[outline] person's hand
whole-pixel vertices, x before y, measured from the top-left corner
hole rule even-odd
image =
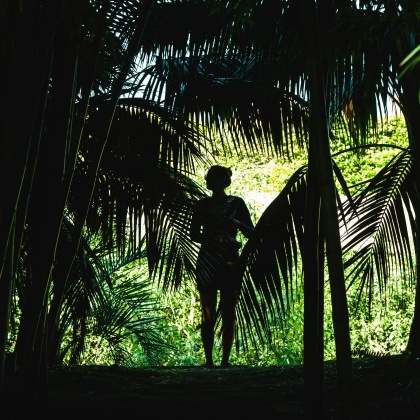
[[[232,217],[228,216],[225,216],[224,219],[224,223],[225,223],[227,227],[232,228],[238,229],[239,228],[241,223],[237,220]]]

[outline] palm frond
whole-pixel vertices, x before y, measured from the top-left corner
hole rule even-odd
[[[358,300],[362,299],[362,295],[373,296],[372,289],[376,287],[386,295],[388,279],[397,273],[401,273],[400,281],[413,285],[415,277],[415,258],[414,241],[418,234],[416,218],[413,210],[419,204],[419,194],[415,187],[416,173],[412,155],[410,150],[406,150],[396,156],[374,177],[366,187],[354,200],[357,211],[350,210],[348,202],[344,204],[345,212],[347,219],[347,227],[342,226],[342,232],[343,254],[346,259],[344,266],[347,271],[348,288],[356,286],[358,290]]]
[[[303,241],[303,225],[306,194],[306,165],[294,173],[282,191],[263,213],[256,226],[256,236],[246,243],[240,257],[240,265],[243,275],[243,282],[238,304],[238,317],[239,331],[243,334],[251,326],[258,332],[257,337],[271,341],[272,324],[280,323],[286,318],[295,298],[299,297],[301,272],[300,264]],[[246,337],[242,337],[242,341],[246,342]]]
[[[115,279],[116,285],[110,292],[105,306],[94,308],[93,314],[95,321],[93,333],[106,340],[117,364],[133,366],[137,365],[136,356],[127,352],[126,338],[133,342],[133,349],[141,350],[149,364],[157,365],[165,358],[164,354],[171,346],[164,340],[163,327],[159,327],[159,322],[163,320],[163,308],[159,308],[159,300],[154,296],[149,284],[143,279],[130,279],[124,272]],[[132,341],[134,336],[136,340]]]
[[[82,357],[88,357],[84,353],[90,344],[86,341],[91,334],[105,341],[107,350],[114,358],[116,364],[135,365],[134,356],[126,354],[127,340],[133,341],[136,336],[134,347],[141,348],[145,355],[145,359],[150,363],[156,364],[168,346],[161,335],[159,324],[162,317],[156,296],[154,296],[147,274],[141,277],[132,277],[132,264],[140,259],[139,254],[126,255],[123,259],[120,253],[114,249],[91,248],[89,244],[101,244],[92,238],[82,242],[64,293],[63,304],[61,312],[59,331],[63,336],[70,331],[72,336],[71,344],[67,347],[62,348],[60,360],[67,356],[72,363],[79,363]]]

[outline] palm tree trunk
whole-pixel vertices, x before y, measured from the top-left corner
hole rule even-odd
[[[13,289],[16,276],[17,259],[20,258],[22,233],[24,229],[26,211],[30,197],[26,192],[26,187],[32,183],[32,166],[30,151],[37,146],[37,142],[39,137],[40,125],[36,123],[42,110],[46,95],[46,83],[45,72],[47,57],[39,58],[42,53],[41,42],[33,35],[33,29],[41,26],[38,21],[34,22],[38,16],[35,3],[30,5],[24,4],[21,9],[16,8],[16,12],[7,14],[11,7],[5,9],[6,16],[2,16],[3,21],[15,23],[6,45],[10,48],[5,51],[5,65],[1,71],[6,73],[2,79],[9,81],[5,85],[5,103],[10,104],[6,108],[0,120],[1,131],[0,164],[1,175],[0,180],[0,280],[1,288],[5,294],[4,299],[0,303],[0,316],[2,320],[10,319],[10,309],[8,291]],[[1,346],[1,360],[5,360],[5,347]],[[8,335],[8,326],[2,326],[2,334]]]
[[[11,315],[10,306],[14,281],[14,241],[11,240],[7,249],[7,255],[6,253],[2,278],[3,280],[0,284],[0,308],[3,308],[0,312],[0,393],[2,392],[4,384],[4,380],[6,356],[7,347],[6,347],[9,328],[10,316]],[[12,223],[12,232],[11,239],[14,239],[15,223]]]
[[[45,405],[48,401],[46,356],[48,347],[46,342],[48,297],[52,280],[52,273],[56,257],[56,250],[66,203],[65,185],[66,171],[74,171],[74,159],[69,158],[73,109],[75,90],[75,69],[77,61],[77,47],[71,35],[75,28],[68,28],[69,20],[63,19],[62,10],[57,3],[43,13],[44,21],[50,23],[53,30],[50,34],[46,28],[43,38],[38,42],[46,48],[45,54],[39,57],[39,67],[46,68],[47,78],[51,83],[44,86],[44,93],[48,98],[48,114],[39,113],[36,124],[42,136],[38,147],[33,149],[34,174],[33,181],[28,188],[29,202],[26,235],[26,251],[27,273],[24,287],[25,291],[21,309],[22,313],[15,351],[17,365],[19,369],[19,380],[20,392],[34,404]]]
[[[303,263],[304,281],[304,406],[305,416],[309,418],[323,417],[323,329],[324,257],[324,239],[320,225],[320,199],[316,172],[313,141],[311,141],[309,153],[308,182],[304,225],[305,229],[305,237]]]
[[[420,172],[420,122],[419,118],[420,112],[420,66],[416,66],[411,72],[405,74],[401,79],[401,84],[404,92],[402,96],[403,111],[406,121],[409,143],[412,148],[415,162],[414,167],[417,174]],[[416,251],[417,271],[417,280],[415,301],[414,314],[407,345],[407,349],[410,353],[410,360],[417,360],[420,356],[420,265],[419,261],[420,255],[419,233],[417,229],[414,235]],[[416,200],[413,204],[417,221],[419,220],[420,210],[420,202]]]
[[[322,53],[321,46],[324,40],[328,38],[330,25],[330,15],[334,10],[329,0],[312,2],[312,10],[305,8],[306,13],[305,17],[308,30],[308,45],[312,45],[313,54],[308,60],[308,72],[310,97],[311,134],[310,147],[314,148],[315,162],[309,162],[309,165],[316,165],[317,178],[321,201],[321,218],[325,239],[327,260],[331,291],[333,322],[335,337],[340,404],[343,417],[351,416],[352,408],[352,385],[353,381],[349,323],[343,263],[335,191],[331,154],[329,144],[329,123],[326,105],[326,91],[328,84],[328,63]],[[314,155],[310,153],[310,158]]]

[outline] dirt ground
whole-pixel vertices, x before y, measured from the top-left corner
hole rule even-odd
[[[245,418],[275,418],[290,419],[313,418],[304,413],[303,388],[303,366],[263,367],[233,366],[225,367],[165,367],[129,368],[114,366],[71,366],[51,369],[49,373],[49,419],[127,418],[149,416],[160,419],[169,416],[173,419],[206,418],[230,418],[234,415]],[[412,366],[402,355],[370,359],[356,359],[353,364],[355,401],[353,419],[420,419],[420,366]],[[337,387],[337,375],[335,362],[325,362],[322,407],[323,419],[338,419],[343,417],[339,409]]]

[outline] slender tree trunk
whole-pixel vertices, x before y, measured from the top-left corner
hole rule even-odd
[[[323,417],[323,317],[324,251],[324,239],[320,225],[320,199],[317,180],[313,140],[311,140],[309,155],[308,181],[304,227],[304,235],[305,239],[303,261],[304,283],[304,410],[305,418],[318,418]]]
[[[13,28],[9,33],[10,38],[4,44],[4,64],[1,71],[4,76],[1,80],[8,80],[4,87],[4,95],[5,101],[8,105],[0,118],[0,195],[0,283],[5,295],[0,305],[1,320],[10,319],[10,307],[7,296],[9,290],[13,291],[16,274],[16,260],[20,258],[22,233],[25,225],[25,218],[29,197],[24,188],[32,183],[32,165],[30,152],[38,140],[40,125],[36,123],[45,98],[45,62],[38,57],[42,54],[42,49],[33,33],[34,27],[38,28],[43,25],[33,21],[39,16],[36,2],[22,4],[21,7],[12,8],[13,13],[7,13],[7,21],[3,22],[5,27]],[[8,326],[0,325],[3,334],[8,335]],[[5,348],[1,348],[1,360],[5,361]],[[5,9],[11,12],[10,5]],[[11,265],[10,257],[15,261]]]
[[[15,352],[19,375],[20,392],[31,404],[45,406],[48,402],[46,354],[48,349],[46,340],[48,300],[56,254],[56,250],[66,203],[66,187],[63,183],[67,171],[74,171],[74,161],[69,160],[72,119],[72,110],[75,98],[75,68],[77,47],[71,34],[75,34],[76,28],[69,28],[66,11],[61,8],[62,4],[53,3],[41,13],[45,26],[45,32],[41,33],[40,42],[46,49],[45,54],[39,57],[39,66],[44,68],[51,86],[47,85],[43,88],[48,94],[48,107],[40,107],[40,111],[49,108],[45,115],[40,112],[38,116],[38,124],[42,135],[39,146],[33,154],[36,163],[34,167],[34,180],[30,187],[29,193],[30,197],[27,220],[26,239],[26,259],[28,268],[25,283],[25,295],[22,304],[22,314]]]
[[[3,392],[5,368],[7,344],[8,333],[9,329],[10,315],[11,314],[10,307],[14,281],[14,255],[13,253],[14,249],[13,245],[14,241],[11,240],[7,250],[8,251],[5,259],[5,263],[2,276],[4,281],[0,282],[0,308],[3,308],[0,312],[0,380],[0,393]],[[15,223],[12,223],[12,235],[11,239],[14,239]]]
[[[406,73],[401,76],[399,82],[401,86],[400,100],[402,105],[402,111],[405,118],[408,136],[409,144],[412,149],[414,160],[415,179],[419,180],[420,167],[420,64],[416,63]],[[414,361],[420,357],[420,250],[419,229],[418,225],[420,218],[420,199],[413,202],[417,225],[413,234],[416,253],[417,273],[417,278],[415,304],[412,324],[407,345],[407,349],[410,353],[410,360]],[[400,64],[411,52],[414,48],[420,44],[420,34],[418,30],[417,32],[406,32],[407,39],[405,43],[399,43],[394,46],[394,50],[392,56],[392,64],[394,69],[401,70]],[[419,6],[417,1],[400,2],[399,20],[402,22],[406,19],[410,22],[419,10]],[[390,8],[396,6],[391,3]],[[416,190],[419,191],[418,185]]]
[[[329,142],[329,122],[326,104],[326,90],[328,86],[328,63],[322,53],[321,45],[329,37],[330,15],[334,11],[329,0],[313,2],[312,13],[308,13],[311,8],[305,8],[307,13],[305,17],[309,36],[308,45],[312,45],[313,55],[308,58],[308,72],[310,96],[311,140],[315,153],[318,186],[321,199],[321,217],[326,246],[326,252],[331,291],[332,311],[335,339],[340,405],[343,418],[351,417],[352,409],[352,389],[353,381],[349,323],[343,263],[337,210],[336,205],[336,195]]]
[[[409,143],[413,150],[414,160],[414,169],[417,176],[420,172],[420,122],[419,118],[420,112],[420,65],[418,65],[413,70],[402,77],[401,82],[404,93],[402,97],[403,111],[405,117],[408,134]],[[416,251],[417,271],[417,280],[415,302],[414,313],[407,346],[407,349],[410,353],[410,360],[414,361],[420,357],[420,267],[419,232],[418,227],[414,234]],[[420,213],[420,201],[413,202],[417,222],[418,222]]]

